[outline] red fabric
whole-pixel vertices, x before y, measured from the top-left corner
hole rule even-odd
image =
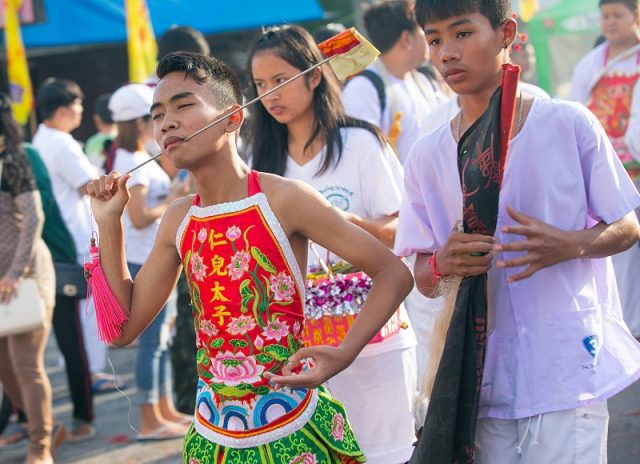
[[[361,43],[351,30],[346,30],[318,44],[318,46],[323,54],[327,57],[344,54],[350,51],[361,44]]]
[[[198,350],[197,366],[199,377],[207,384],[225,385],[228,397],[241,384],[251,385],[243,389],[242,402],[249,402],[272,391],[271,385],[261,375],[268,371],[279,373],[290,355],[302,347],[303,317],[302,289],[298,288],[293,272],[281,247],[266,219],[259,205],[250,205],[239,211],[213,213],[206,217],[191,217],[181,238],[180,249],[186,276],[191,292],[193,313],[197,336],[196,342]],[[257,173],[253,172],[248,176],[248,190],[250,197],[261,191]],[[225,390],[221,388],[214,390],[217,403],[225,400],[216,392]],[[197,195],[194,203],[200,203]]]
[[[258,173],[252,169],[248,177],[248,196],[252,196],[258,193],[263,192],[260,186]]]
[[[511,136],[515,110],[515,102],[520,72],[520,66],[509,64],[504,64],[503,70],[501,104],[500,117],[500,139],[499,143],[500,155],[500,172],[499,183],[501,185],[506,163],[508,148]]]
[[[625,135],[628,128],[631,112],[632,95],[636,84],[640,75],[640,71],[625,73],[613,72],[603,75],[593,87],[587,106],[600,121],[612,144],[630,176],[636,181],[640,178],[640,165],[634,159],[625,141]],[[606,51],[605,66],[608,61],[608,50]],[[640,65],[640,53],[637,53],[637,60]]]

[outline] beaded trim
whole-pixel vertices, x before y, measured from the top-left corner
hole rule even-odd
[[[261,434],[244,438],[235,438],[214,431],[202,424],[196,415],[194,422],[194,427],[198,433],[210,441],[223,446],[233,448],[251,448],[269,443],[285,437],[294,433],[306,425],[315,412],[318,401],[318,393],[317,389],[311,389],[311,396],[307,405],[301,413],[291,422],[283,426]]]
[[[270,206],[266,196],[262,191],[244,199],[232,202],[228,202],[202,207],[193,204],[178,228],[176,236],[176,247],[181,260],[183,260],[181,249],[182,237],[191,217],[204,218],[224,214],[242,211],[252,206],[257,205],[266,220],[283,252],[288,263],[292,270],[301,293],[305,290],[305,282],[292,249],[289,241],[281,225]]]

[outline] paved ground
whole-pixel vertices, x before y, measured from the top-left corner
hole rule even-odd
[[[181,439],[141,444],[135,441],[135,432],[130,429],[128,419],[129,401],[119,393],[115,392],[96,397],[97,435],[87,442],[74,444],[63,444],[59,450],[56,462],[60,464],[70,463],[85,464],[144,464],[148,463],[169,464],[180,463]],[[611,420],[609,446],[609,464],[640,464],[640,381],[610,401]],[[54,406],[54,413],[57,418],[68,424],[70,420],[71,409],[64,370],[58,366],[58,354],[55,344],[52,340],[47,351],[46,361],[50,378],[53,386]],[[135,351],[127,348],[111,351],[111,357],[117,373],[130,387],[123,391],[133,399],[134,393],[132,372]],[[26,451],[24,444],[8,450],[0,450],[0,464],[22,464]],[[133,406],[130,418],[133,425],[137,424],[137,409]]]
[[[81,443],[65,443],[59,448],[56,463],[99,464],[145,464],[150,463],[173,464],[181,462],[181,439],[141,443],[135,441],[135,433],[129,426],[129,400],[118,392],[95,396],[96,422],[97,435],[92,439]],[[47,370],[53,387],[54,416],[66,424],[71,424],[71,407],[64,368],[58,365],[58,352],[52,337],[47,349],[46,358]],[[133,374],[135,355],[135,348],[111,350],[110,358],[118,375],[129,386],[122,391],[134,401],[135,393]],[[0,450],[0,464],[22,464],[26,451],[25,445],[7,450]],[[130,419],[134,427],[138,424],[138,412],[136,406],[132,405]]]

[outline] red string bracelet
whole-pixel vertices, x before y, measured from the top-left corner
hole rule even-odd
[[[433,254],[430,256],[428,261],[430,264],[432,268],[433,276],[433,284],[435,285],[441,277],[445,276],[438,271],[437,262],[436,258],[438,250],[435,250]]]

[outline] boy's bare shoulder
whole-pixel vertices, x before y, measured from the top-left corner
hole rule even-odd
[[[168,228],[175,233],[192,205],[194,200],[195,195],[191,194],[173,201],[168,207],[163,216],[161,222],[164,228]]]
[[[315,192],[309,185],[302,181],[291,179],[287,179],[277,175],[265,173],[259,173],[260,186],[271,203],[278,202],[290,203]]]

